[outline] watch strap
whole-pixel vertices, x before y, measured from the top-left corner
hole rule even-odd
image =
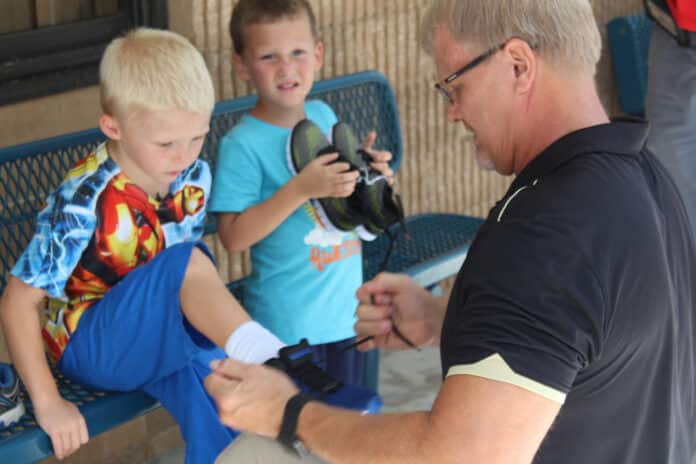
[[[277,440],[293,451],[297,451],[297,443],[299,439],[296,434],[297,425],[300,413],[307,402],[314,400],[312,396],[304,392],[299,392],[288,400],[285,406],[280,431]]]

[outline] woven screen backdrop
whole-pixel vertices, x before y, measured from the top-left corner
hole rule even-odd
[[[375,69],[385,74],[391,82],[397,97],[404,141],[404,161],[397,178],[397,188],[401,193],[408,215],[423,212],[454,212],[483,216],[509,185],[510,179],[479,170],[475,163],[470,136],[462,126],[449,124],[445,121],[445,108],[440,98],[432,89],[434,74],[431,60],[420,50],[417,40],[418,26],[427,2],[420,0],[311,0],[319,25],[321,37],[325,44],[325,63],[318,77],[325,78],[368,69]],[[225,99],[253,92],[245,83],[234,77],[231,62],[231,43],[227,30],[227,22],[236,0],[195,0],[180,3],[180,7],[191,11],[177,16],[189,18],[192,23],[182,27],[204,55],[214,79],[219,99]],[[604,37],[606,22],[613,17],[640,11],[641,0],[593,0],[592,4]],[[218,258],[223,276],[233,279],[249,272],[248,260],[238,255],[226,256],[219,244],[211,243]],[[614,85],[607,55],[603,53],[598,73],[598,87],[609,112],[616,112]]]
[[[404,146],[404,159],[397,181],[408,215],[423,212],[452,212],[483,216],[506,189],[510,181],[494,174],[481,172],[475,165],[470,137],[462,127],[447,124],[441,98],[432,90],[433,70],[430,60],[420,50],[417,43],[418,22],[428,0],[310,0],[318,17],[321,36],[326,45],[325,64],[319,77],[326,78],[373,68],[385,74],[394,88],[399,106]],[[227,99],[252,93],[245,84],[232,77],[230,40],[227,33],[227,23],[235,0],[169,0],[170,27],[190,38],[204,55],[214,79],[219,99]],[[143,462],[146,456],[151,459],[173,448],[183,446],[175,422],[162,410],[158,410],[91,441],[71,462]],[[29,109],[32,130],[44,137],[57,134],[52,130],[60,121],[47,122],[33,113],[43,113],[45,105],[57,106],[49,99],[20,105],[0,115],[6,130],[0,129],[0,147],[17,142],[8,141],[17,129],[11,122],[18,114],[10,112]],[[593,0],[592,4],[603,36],[606,22],[614,17],[638,12],[642,6],[641,0]],[[618,112],[610,62],[605,49],[598,71],[597,84],[604,103],[612,114]],[[249,270],[248,257],[240,255],[227,255],[218,243],[212,243],[224,277],[229,280],[246,274]],[[67,113],[55,119],[79,119],[74,115],[76,108],[97,107],[96,93],[92,90],[56,99]],[[84,114],[74,131],[94,127],[96,121]],[[0,335],[0,360],[9,360]],[[0,183],[7,181],[0,172]]]

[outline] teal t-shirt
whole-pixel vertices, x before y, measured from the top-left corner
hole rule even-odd
[[[353,327],[357,302],[354,294],[362,281],[362,266],[361,243],[355,232],[343,233],[330,232],[322,227],[309,201],[293,212],[275,231],[251,247],[252,271],[245,292],[244,306],[254,319],[273,332],[286,343],[293,344],[306,337],[312,344],[328,343],[346,339],[355,335]],[[291,179],[286,152],[291,129],[275,126],[246,114],[235,127],[221,140],[214,179],[209,212],[241,212],[267,199]],[[308,101],[305,105],[305,114],[327,134],[337,121],[336,115],[328,105],[320,101]]]

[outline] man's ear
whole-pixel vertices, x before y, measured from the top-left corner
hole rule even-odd
[[[525,93],[529,92],[536,77],[538,61],[536,56],[533,50],[528,43],[520,39],[511,39],[505,49],[512,62],[515,81],[515,90],[520,93]]]
[[[232,58],[233,69],[239,78],[244,81],[250,81],[251,77],[248,67],[246,65],[242,56],[236,53],[233,53]]]
[[[101,130],[109,139],[114,140],[120,140],[122,135],[120,125],[115,117],[107,114],[102,114],[99,119],[99,126]]]
[[[314,51],[316,64],[315,67],[315,71],[319,71],[321,68],[323,64],[324,54],[324,45],[322,41],[318,40],[315,45]]]

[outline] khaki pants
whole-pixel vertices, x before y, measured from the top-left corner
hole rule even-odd
[[[277,464],[292,463],[315,464],[323,464],[325,462],[314,456],[307,457],[302,459],[296,454],[287,449],[277,441],[251,434],[242,433],[217,457],[216,464]]]

